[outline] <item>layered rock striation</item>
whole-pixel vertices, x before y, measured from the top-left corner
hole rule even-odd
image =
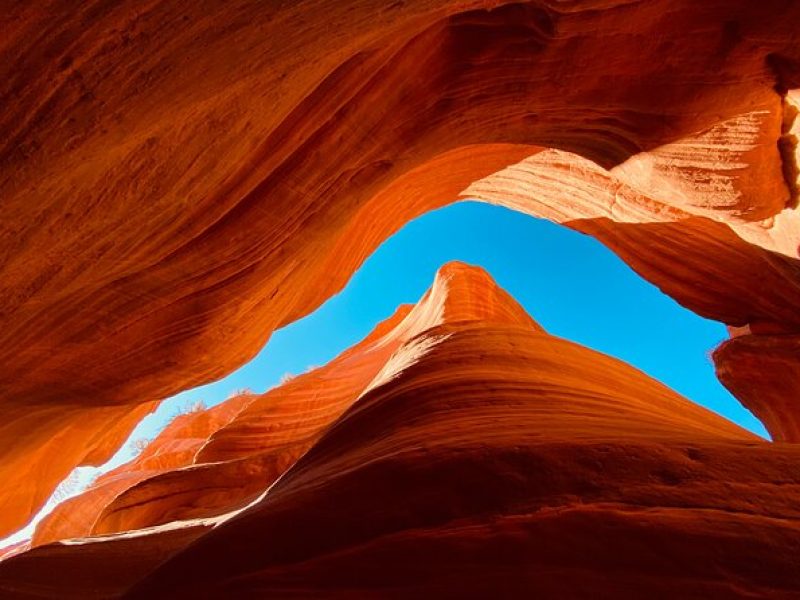
[[[298,376],[260,396],[248,394],[236,396],[215,407],[177,416],[134,460],[98,478],[85,493],[64,502],[39,524],[32,539],[33,547],[57,540],[117,533],[165,524],[172,521],[211,517],[238,508],[260,495],[317,441],[330,424],[355,402],[409,341],[443,322],[511,320],[535,329],[541,329],[486,273],[454,262],[441,269],[432,287],[416,306],[400,306],[394,315],[376,327],[364,340],[324,366]]]
[[[209,437],[177,445],[193,452],[190,466],[172,458],[160,463],[156,473],[97,506],[96,487],[71,501],[71,513],[99,515],[87,537],[40,545],[0,562],[0,592],[8,598],[371,597],[519,597],[632,598],[789,597],[800,593],[795,557],[800,549],[800,446],[769,443],[686,399],[641,372],[617,360],[548,334],[481,269],[455,262],[441,268],[433,285],[416,306],[402,307],[361,342],[325,366],[302,375],[260,396],[236,396],[220,406],[180,417],[137,460],[116,470],[115,479],[142,472],[142,465],[194,431]],[[204,518],[191,518],[191,506],[208,510]],[[209,502],[209,486],[227,501]],[[264,487],[256,496],[248,487],[252,480]],[[229,476],[244,460],[251,468]],[[183,515],[166,524],[164,515]]]
[[[721,379],[779,440],[798,440],[798,358],[797,90],[800,86],[799,4],[782,0],[542,0],[535,2],[427,0],[270,3],[235,1],[87,2],[50,1],[9,6],[0,19],[0,317],[0,535],[22,527],[75,465],[103,463],[158,400],[220,377],[252,358],[274,329],[310,312],[341,287],[379,242],[417,215],[462,197],[476,197],[551,219],[599,238],[648,279],[690,309],[749,332],[728,342],[715,356]]]

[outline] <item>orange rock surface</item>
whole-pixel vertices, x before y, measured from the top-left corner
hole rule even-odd
[[[689,401],[621,361],[547,334],[483,270],[453,262],[442,269],[432,287],[415,307],[403,307],[364,340],[323,367],[290,381],[258,398],[234,398],[206,413],[234,415],[211,433],[193,460],[203,476],[184,480],[185,487],[155,486],[171,496],[117,507],[119,533],[40,546],[0,562],[0,592],[10,597],[140,598],[239,597],[485,597],[492,594],[506,597],[695,598],[751,596],[788,597],[800,593],[795,557],[800,549],[800,446],[769,443]],[[151,515],[207,496],[207,485],[237,489],[249,480],[219,477],[229,465],[260,454],[275,457],[256,476],[265,490],[246,506],[230,506],[212,519],[181,521],[144,529]],[[175,439],[175,422],[146,449],[153,456]],[[138,486],[186,471],[179,464]],[[180,417],[185,424],[206,419],[201,411]],[[110,574],[93,575],[91,570],[113,562]],[[140,470],[146,456],[117,472]],[[72,501],[75,513],[85,508],[80,495]]]
[[[102,465],[164,397],[222,377],[254,356],[275,329],[308,314],[341,288],[372,251],[408,220],[459,199],[474,198],[554,221],[598,238],[651,283],[694,312],[729,325],[732,337],[713,352],[718,377],[766,426],[776,444],[767,443],[700,408],[627,365],[547,334],[484,273],[458,264],[445,267],[424,299],[398,312],[337,359],[260,396],[241,395],[207,411],[180,416],[135,460],[102,477],[39,524],[32,541],[0,550],[0,597],[96,597],[365,596],[716,597],[799,597],[800,394],[800,118],[800,3],[783,0],[454,0],[253,2],[249,0],[45,1],[8,3],[0,13],[0,513],[0,537],[23,527],[75,465]]]
[[[135,423],[163,397],[222,376],[254,356],[273,330],[306,314],[339,289],[371,251],[406,220],[461,197],[475,196],[550,218],[599,237],[650,280],[688,307],[734,326],[762,324],[781,335],[798,333],[796,134],[800,4],[778,0],[545,0],[530,2],[432,0],[265,3],[242,0],[81,3],[51,0],[5,7],[0,42],[0,331],[0,535],[22,526],[75,465],[101,463],[112,454]],[[726,377],[726,383],[762,415],[776,439],[796,430],[796,408],[773,387],[774,376],[743,386]],[[738,352],[724,370],[737,372]],[[797,379],[797,359],[786,364]]]
[[[312,446],[326,428],[357,400],[399,348],[416,336],[444,322],[475,321],[514,321],[539,330],[538,325],[503,291],[496,287],[487,274],[454,263],[443,268],[431,289],[416,306],[402,306],[365,339],[323,367],[312,370],[260,396],[237,396],[211,409],[179,416],[133,461],[99,478],[86,492],[59,505],[36,529],[32,545],[98,534],[112,534],[164,524],[172,521],[210,517],[237,508],[258,496]]]
[[[242,394],[208,410],[199,410],[184,414],[177,415],[152,443],[148,444],[134,460],[98,477],[86,492],[62,502],[37,526],[32,541],[33,547],[59,540],[87,536],[95,532],[95,523],[100,511],[122,493],[140,482],[154,478],[159,474],[191,465],[198,450],[214,432],[231,420],[251,398]]]

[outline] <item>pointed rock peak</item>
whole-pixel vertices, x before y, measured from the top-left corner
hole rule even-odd
[[[465,323],[479,321],[488,324],[498,324],[513,325],[542,332],[543,328],[530,317],[516,300],[498,285],[487,271],[479,267],[456,261],[452,261],[442,266],[437,272],[431,286],[414,306],[401,305],[393,316],[383,322],[364,340],[343,355],[355,354],[368,344],[374,343],[379,347],[405,342],[430,329],[444,324]]]
[[[435,311],[439,316],[439,323],[451,323],[463,321],[482,321],[488,323],[499,323],[520,325],[542,331],[543,329],[532,319],[515,299],[498,285],[487,271],[482,268],[461,262],[453,261],[442,266],[437,273],[433,285],[417,306],[428,305],[428,311]]]

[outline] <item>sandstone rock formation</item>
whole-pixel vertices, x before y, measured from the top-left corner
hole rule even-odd
[[[145,530],[112,537],[83,539],[76,542],[67,541],[41,546],[6,559],[2,564],[6,574],[0,576],[0,591],[4,598],[15,599],[102,599],[115,598],[168,558],[208,530],[213,523],[200,521],[180,524],[176,527],[151,531]]]
[[[245,1],[75,2],[48,0],[5,7],[0,43],[0,339],[0,535],[24,524],[74,465],[101,463],[113,453],[136,422],[164,397],[219,377],[252,358],[274,329],[308,313],[341,287],[369,253],[405,221],[457,198],[475,196],[550,218],[599,237],[650,280],[692,310],[753,332],[718,355],[721,378],[779,439],[796,440],[797,410],[784,383],[764,371],[779,363],[793,383],[798,380],[797,356],[786,336],[798,335],[796,91],[800,86],[799,4],[782,0],[542,0],[534,2],[427,0],[270,3]],[[555,180],[570,184],[564,188],[538,185]],[[755,362],[749,347],[761,348]]]
[[[86,492],[61,503],[38,525],[32,540],[32,545],[37,546],[53,541],[87,536],[95,532],[94,527],[99,511],[125,491],[143,481],[151,479],[159,474],[192,465],[197,452],[211,435],[230,421],[250,399],[246,394],[232,398],[210,410],[199,410],[176,416],[153,443],[148,444],[134,460],[98,477]]]
[[[543,596],[631,597],[800,596],[797,571],[800,414],[800,151],[800,3],[783,0],[456,0],[251,2],[247,0],[45,1],[5,5],[0,18],[0,494],[0,537],[24,525],[74,466],[104,463],[162,398],[223,376],[255,355],[275,329],[309,313],[342,287],[371,251],[409,219],[458,199],[475,198],[546,218],[595,237],[681,305],[730,327],[731,338],[713,353],[719,379],[765,424],[776,444],[766,443],[701,409],[626,365],[546,334],[483,273],[451,264],[419,305],[404,308],[338,359],[261,396],[239,396],[216,408],[179,417],[136,460],[106,475],[41,522],[32,541],[0,550],[0,595],[11,597],[160,597],[262,593],[277,596],[515,595],[523,590]]]
[[[540,329],[530,317],[484,273],[455,263],[444,266],[428,294],[415,306],[403,306],[362,341],[326,365],[299,376],[260,396],[242,395],[230,399],[212,409],[178,416],[135,460],[99,478],[86,492],[60,504],[37,528],[31,544],[38,546],[58,540],[142,529],[175,521],[210,517],[239,508],[262,493],[315,443],[324,430],[355,402],[385,366],[408,341],[437,325],[462,321],[517,322],[529,328]]]
[[[800,593],[795,557],[800,549],[800,447],[768,443],[694,404],[623,362],[547,334],[482,270],[454,262],[442,268],[432,287],[415,307],[403,307],[364,340],[322,368],[300,376],[259,397],[235,397],[213,409],[181,416],[135,461],[118,469],[115,478],[139,472],[165,448],[175,448],[176,431],[208,432],[208,442],[196,444],[192,467],[166,457],[157,475],[133,486],[138,502],[124,494],[106,500],[118,517],[96,506],[94,489],[72,500],[71,512],[105,514],[106,526],[118,533],[40,546],[0,562],[0,594],[12,598],[307,597],[577,597],[596,598],[777,596]],[[229,487],[231,504],[204,520],[190,518],[154,527],[170,509],[208,504],[208,486]],[[226,468],[258,455],[263,458],[250,473],[226,479]],[[243,507],[248,476],[255,478],[266,491]],[[226,414],[222,427],[199,427]],[[183,486],[162,482],[172,474]],[[111,570],[92,573],[107,563]]]

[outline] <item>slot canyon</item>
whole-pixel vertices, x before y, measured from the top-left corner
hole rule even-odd
[[[221,379],[254,358],[274,332],[310,314],[342,289],[381,243],[414,218],[469,198],[559,224],[600,241],[645,280],[694,314],[726,325],[729,336],[711,354],[718,380],[767,428],[764,440],[618,359],[551,334],[482,268],[459,261],[443,263],[418,303],[404,305],[337,357],[262,393],[239,392],[220,404],[178,415],[133,459],[104,473],[37,522],[31,538],[0,549],[0,598],[800,598],[800,58],[800,3],[790,0],[399,0],[84,0],[9,1],[0,15],[0,471],[0,538],[29,524],[75,467],[106,464],[145,416],[175,394]]]

